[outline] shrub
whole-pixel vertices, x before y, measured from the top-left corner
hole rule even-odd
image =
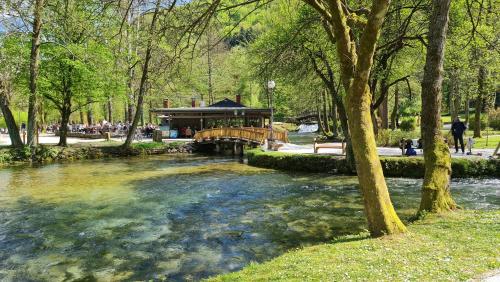
[[[475,117],[473,116],[471,116],[469,121],[468,128],[470,130],[474,130],[475,128]],[[480,126],[481,124],[481,129],[485,129],[486,127],[487,122],[486,121],[486,117],[485,115],[481,115],[481,119]]]
[[[260,167],[284,170],[295,171],[331,173],[331,172],[338,173],[349,174],[344,157],[312,154],[295,154],[275,152],[264,152],[259,149],[247,151],[248,164]],[[452,177],[456,178],[473,177],[500,177],[500,160],[474,159],[452,159]],[[421,157],[382,157],[381,162],[385,176],[396,177],[422,178],[424,175],[424,159]]]
[[[417,131],[404,131],[398,130],[380,129],[376,137],[376,140],[377,146],[381,146],[398,147],[401,139],[416,139],[420,138],[420,133]]]
[[[416,128],[416,120],[413,118],[408,118],[410,119],[406,119],[401,122],[399,128],[403,131],[414,131]]]
[[[12,161],[13,159],[12,154],[10,154],[10,152],[6,150],[1,150],[0,153],[0,164],[3,163],[8,163]]]
[[[132,148],[137,149],[147,150],[148,149],[156,149],[165,148],[166,146],[167,145],[161,142],[140,142],[138,143],[134,143],[132,144]]]
[[[489,121],[489,125],[492,129],[496,130],[500,130],[500,108],[496,110],[490,112],[488,116]]]

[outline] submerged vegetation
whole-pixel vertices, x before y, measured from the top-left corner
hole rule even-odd
[[[480,276],[484,273],[499,268],[497,247],[500,243],[498,232],[500,225],[500,211],[459,211],[438,215],[429,215],[424,219],[408,225],[409,232],[405,235],[396,235],[378,239],[368,239],[368,233],[340,237],[329,243],[292,251],[272,261],[261,264],[251,264],[242,271],[221,276],[212,279],[208,281],[301,281],[305,280],[352,281],[364,280],[375,281],[463,281]]]

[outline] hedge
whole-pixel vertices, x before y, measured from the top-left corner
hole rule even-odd
[[[265,152],[259,149],[247,151],[248,164],[259,167],[269,168],[292,171],[344,174],[353,174],[347,168],[344,157],[327,155],[311,154],[297,154],[278,152]],[[491,177],[500,178],[500,160],[474,158],[474,159],[453,158],[452,161],[452,178],[480,177]],[[385,176],[394,177],[422,178],[424,175],[424,161],[422,157],[381,157],[381,162]]]
[[[194,150],[190,145],[181,142],[165,143],[159,143],[136,143],[132,144],[131,148],[127,150],[122,149],[119,145],[93,146],[92,145],[80,146],[72,146],[64,147],[48,145],[40,145],[32,149],[27,146],[20,148],[10,148],[8,147],[0,148],[0,165],[7,165],[20,162],[34,162],[39,163],[62,160],[71,160],[92,159],[107,158],[122,157],[144,155],[151,155],[175,153],[190,153]]]

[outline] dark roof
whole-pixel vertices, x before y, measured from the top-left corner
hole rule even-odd
[[[234,108],[245,107],[245,106],[241,104],[231,100],[227,98],[226,98],[222,100],[213,104],[208,106],[209,107],[227,107]]]

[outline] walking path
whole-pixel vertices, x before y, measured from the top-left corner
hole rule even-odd
[[[44,134],[39,137],[40,144],[53,145],[57,144],[59,141],[59,137],[54,135],[55,134]],[[100,139],[89,139],[69,137],[67,139],[67,143],[69,144],[84,143],[95,143],[107,141],[104,138]],[[11,144],[9,136],[6,134],[0,134],[0,146],[7,146]],[[112,141],[119,142],[123,142],[125,138],[111,138]],[[143,141],[146,142],[151,142],[152,140],[151,138],[147,139],[148,138],[144,138]]]
[[[282,152],[291,153],[314,154],[313,145],[302,145],[288,144],[284,144],[278,151]],[[473,152],[475,155],[468,155],[460,153],[455,153],[452,149],[452,158],[475,158],[479,157],[486,158],[490,157],[493,153],[495,149],[473,149]],[[401,149],[393,147],[377,147],[379,155],[384,156],[401,156]],[[323,154],[341,154],[341,149],[320,148],[318,153]],[[416,149],[418,155],[422,156],[422,150]],[[476,155],[478,154],[481,154],[481,156]]]
[[[312,144],[302,145],[288,143],[283,145],[278,151],[287,153],[306,154],[313,154],[314,152]],[[493,153],[495,149],[474,149],[472,153],[477,154],[471,156],[463,154],[460,152],[457,154],[452,151],[452,157],[457,158],[472,158],[477,157],[480,153],[482,158],[489,158]],[[401,156],[401,149],[392,147],[378,147],[379,156]],[[68,144],[85,143],[95,143],[104,142],[106,139],[88,139],[69,137],[67,139]],[[40,144],[57,144],[59,140],[59,137],[52,134],[45,134],[40,137]],[[319,148],[319,154],[341,154],[341,149]],[[0,146],[6,146],[10,145],[10,140],[8,135],[4,134],[0,134]],[[192,139],[173,139],[165,141],[190,141]],[[117,138],[113,138],[110,140],[117,142],[123,142],[125,139]],[[417,155],[422,155],[422,150],[417,149]],[[153,139],[143,139],[143,142],[151,142]]]

